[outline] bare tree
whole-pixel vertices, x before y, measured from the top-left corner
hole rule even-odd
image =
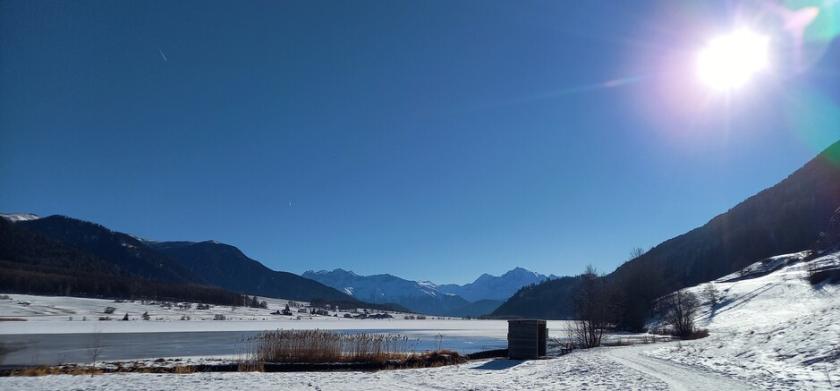
[[[630,251],[630,252],[628,261],[633,260],[643,255],[645,252],[642,248],[638,247],[634,248]]]
[[[694,335],[695,331],[694,319],[699,303],[695,294],[684,290],[680,290],[659,299],[656,305],[658,311],[662,317],[664,322],[671,326],[674,334],[675,335],[682,338],[688,338]]]
[[[704,287],[701,294],[704,300],[709,303],[712,309],[719,303],[720,297],[720,293],[717,289],[713,283],[707,283]]]
[[[609,293],[605,281],[590,264],[579,277],[581,281],[581,286],[575,299],[575,307],[576,319],[571,325],[569,330],[570,338],[577,347],[588,348],[600,346],[602,338],[606,330],[610,326],[613,313],[609,300]]]
[[[91,340],[88,347],[88,351],[91,357],[91,359],[93,370],[91,373],[91,377],[95,371],[97,361],[102,351],[102,338],[101,331],[97,329],[93,332],[91,336]]]

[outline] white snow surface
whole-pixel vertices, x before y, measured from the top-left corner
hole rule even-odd
[[[303,314],[292,308],[293,316],[269,315],[273,311],[283,309],[289,301],[271,298],[257,298],[268,302],[268,309],[242,307],[214,306],[206,310],[198,310],[193,302],[190,309],[164,308],[157,304],[144,304],[139,301],[116,302],[112,300],[56,296],[46,296],[0,293],[0,319],[17,319],[23,321],[0,321],[0,336],[11,334],[44,334],[177,332],[220,331],[255,331],[285,329],[360,330],[396,330],[404,334],[507,338],[507,320],[484,320],[429,316],[424,319],[415,319],[415,315],[392,312],[393,319],[348,319],[342,318],[346,311],[337,311],[338,317]],[[563,337],[567,328],[567,321],[548,321],[549,335],[556,338]],[[103,314],[105,307],[115,307],[114,313],[110,315]],[[147,321],[141,320],[143,312],[148,312],[151,320]],[[213,320],[216,314],[225,315],[225,320]],[[128,312],[130,321],[119,321]],[[111,321],[99,321],[102,316],[109,316]],[[190,320],[181,320],[183,316],[188,316]],[[301,305],[309,305],[304,302],[296,302]]]
[[[197,373],[185,375],[125,374],[113,374],[97,376],[57,376],[0,378],[0,388],[14,390],[50,390],[67,389],[90,390],[130,389],[145,390],[245,390],[249,391],[270,390],[559,390],[668,390],[668,385],[659,379],[623,365],[596,351],[574,353],[554,359],[528,361],[500,360],[484,360],[438,368],[394,370],[370,372],[225,373]]]
[[[827,284],[812,286],[806,279],[809,264],[824,267],[840,267],[840,253],[831,254],[805,262],[806,253],[795,253],[770,258],[747,267],[741,272],[721,278],[711,283],[720,293],[720,302],[714,307],[707,301],[702,304],[697,321],[700,327],[709,328],[710,336],[704,339],[665,346],[649,352],[650,356],[699,368],[710,369],[758,385],[764,389],[840,389],[840,286]],[[706,283],[687,289],[701,296]]]

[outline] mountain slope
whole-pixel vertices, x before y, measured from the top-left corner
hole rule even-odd
[[[653,300],[669,292],[705,281],[709,281],[742,268],[757,260],[777,254],[794,252],[811,247],[828,225],[832,213],[840,206],[840,141],[831,146],[781,182],[749,198],[700,227],[664,242],[642,255],[621,265],[606,278],[616,286],[621,298],[621,326],[630,329],[642,329]],[[562,298],[574,291],[574,280],[562,279],[521,290],[493,314],[499,316],[571,316],[571,302]],[[551,302],[552,297],[561,299]]]
[[[498,308],[504,302],[500,300],[483,299],[473,302],[461,307],[451,310],[450,312],[453,316],[472,317],[478,317],[490,314]]]
[[[440,292],[433,283],[406,280],[392,275],[386,274],[363,276],[341,269],[336,269],[332,271],[308,271],[303,274],[304,277],[317,281],[352,295],[356,298],[374,303],[391,302],[401,305],[413,311],[433,315],[454,315],[453,311],[470,303],[459,296]]]
[[[237,248],[233,246],[213,241],[203,242],[146,242],[150,247],[170,257],[191,273],[212,284],[223,288],[255,295],[306,301],[321,300],[332,302],[342,302],[346,305],[360,305],[361,303],[348,295],[315,281],[291,273],[271,270],[259,262],[248,257]]]
[[[495,318],[519,318],[570,319],[574,318],[573,300],[580,282],[578,277],[563,277],[546,281],[539,285],[523,287],[489,315]]]
[[[64,216],[50,216],[44,218],[28,220],[20,220],[15,222],[15,226],[36,233],[53,240],[94,255],[113,264],[121,272],[156,281],[176,283],[203,283],[203,280],[187,270],[174,260],[160,253],[149,248],[140,240],[130,235],[113,231],[101,225]]]
[[[470,301],[487,300],[503,301],[509,298],[521,288],[528,285],[540,283],[553,277],[547,276],[518,267],[507,272],[500,276],[494,276],[487,274],[483,274],[473,282],[465,285],[447,284],[438,286],[439,291],[458,295]]]
[[[240,294],[216,288],[187,283],[168,283],[150,280],[127,272],[114,263],[89,252],[49,238],[36,232],[20,227],[20,222],[16,223],[0,217],[0,291],[21,293],[89,297],[130,298],[146,298],[202,302],[227,305],[240,305],[242,300]]]

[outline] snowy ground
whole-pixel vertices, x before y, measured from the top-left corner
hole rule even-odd
[[[439,368],[399,370],[371,372],[314,372],[292,373],[201,373],[182,375],[123,374],[94,376],[55,376],[0,378],[0,388],[7,389],[46,390],[69,389],[92,390],[128,389],[159,390],[335,390],[554,390],[558,389],[583,390],[668,390],[667,384],[656,378],[622,365],[601,354],[590,352],[580,352],[554,359],[523,362],[508,360],[486,360]]]
[[[700,340],[670,345],[653,350],[648,355],[698,368],[709,369],[756,384],[767,390],[810,389],[840,389],[840,285],[825,285],[811,286],[805,279],[808,264],[816,264],[826,267],[840,264],[840,253],[805,262],[799,262],[805,254],[798,253],[775,257],[765,262],[753,265],[744,272],[723,277],[712,284],[721,292],[720,304],[713,306],[704,302],[698,321],[701,327],[707,327],[711,333],[710,337]],[[700,294],[705,284],[689,289]]]

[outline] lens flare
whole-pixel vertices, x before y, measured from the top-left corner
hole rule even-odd
[[[740,29],[728,34],[716,37],[708,42],[707,46],[700,51],[697,58],[697,71],[699,79],[706,85],[715,90],[728,91],[739,88],[748,82],[754,75],[769,68],[769,38],[747,29]]]

